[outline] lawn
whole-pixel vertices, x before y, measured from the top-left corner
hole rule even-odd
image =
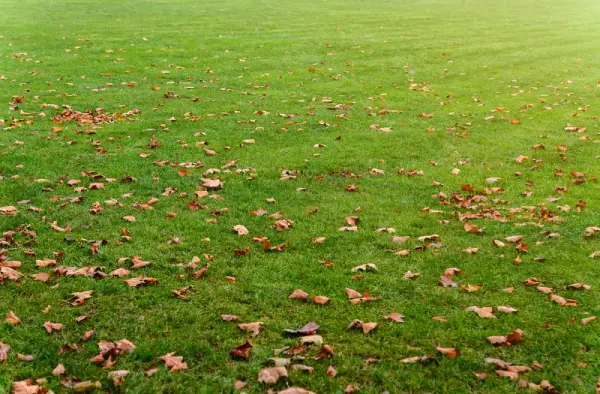
[[[153,393],[281,392],[293,386],[318,393],[445,392],[498,393],[533,390],[576,393],[594,393],[600,374],[600,297],[600,183],[600,99],[600,4],[594,0],[381,0],[262,0],[2,1],[0,13],[0,232],[0,379],[0,392],[55,393],[77,391]]]

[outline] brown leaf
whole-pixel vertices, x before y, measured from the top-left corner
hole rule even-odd
[[[247,331],[252,332],[252,335],[255,336],[259,334],[260,332],[261,327],[263,323],[261,322],[255,322],[251,323],[241,323],[237,325],[238,328],[243,331]]]
[[[109,276],[116,277],[123,277],[129,275],[130,271],[124,268],[119,268],[109,273]]]
[[[63,364],[61,363],[59,363],[52,371],[52,375],[57,376],[64,375],[66,372],[66,370]]]
[[[0,341],[0,362],[3,361],[5,361],[7,358],[8,351],[10,350],[11,346]]]
[[[562,306],[578,306],[578,301],[573,299],[565,299],[564,297],[553,294],[552,293],[549,297],[552,301]]]
[[[378,328],[379,324],[374,322],[370,322],[366,323],[363,323],[362,326],[363,333],[368,333]]]
[[[523,238],[524,237],[520,235],[516,235],[514,236],[510,236],[505,238],[505,242],[506,241],[510,243],[516,243],[520,242]]]
[[[317,394],[313,392],[302,388],[295,387],[291,387],[284,390],[278,392],[277,394]],[[297,364],[292,366],[292,370],[296,370],[301,366]],[[313,369],[312,367],[306,367],[308,368]]]
[[[324,296],[313,296],[313,302],[318,305],[324,305],[330,302],[330,300],[328,297]]]
[[[509,314],[518,312],[518,310],[509,306],[505,305],[506,306],[497,306],[496,309],[497,311]]]
[[[476,292],[480,290],[483,287],[480,285],[474,285],[468,284],[465,286],[466,285],[461,285],[461,291],[468,293]]]
[[[167,368],[169,368],[171,372],[177,372],[175,371],[185,370],[188,368],[187,363],[184,362],[182,356],[175,356],[175,353],[167,353],[157,359],[164,362]]]
[[[285,367],[274,367],[272,368],[265,368],[260,370],[258,376],[258,382],[268,384],[276,384],[281,377],[287,377],[287,371]]]
[[[440,286],[447,287],[458,287],[458,284],[452,280],[452,278],[448,276],[444,275],[442,275],[438,281],[438,285]]]
[[[326,372],[329,377],[333,378],[337,375],[337,371],[330,365],[329,365]]]
[[[129,370],[115,370],[117,371],[112,371],[107,375],[113,379],[113,384],[117,387],[123,384],[125,380],[123,379],[130,374]]]
[[[139,276],[141,277],[133,278],[123,281],[130,287],[137,287],[149,285],[154,285],[158,284],[158,280],[154,278],[149,277]]]
[[[362,296],[362,294],[357,291],[354,290],[349,288],[346,288],[345,291],[348,298],[350,300],[363,297]]]
[[[479,228],[479,227],[467,222],[463,226],[465,231],[471,233],[482,233],[483,231],[484,230]]]
[[[245,343],[236,347],[231,350],[230,350],[229,354],[234,358],[238,358],[246,360],[248,360],[250,355],[250,351],[253,346],[250,342],[246,341]]]
[[[577,282],[579,283],[574,283],[567,286],[566,287],[567,289],[578,290],[582,290],[580,289],[586,290],[590,290],[591,288],[592,287],[588,285],[583,283]]]
[[[17,356],[17,360],[21,361],[25,361],[28,362],[33,361],[34,358],[33,355],[24,355],[20,353],[18,353]]]
[[[597,318],[597,316],[590,316],[592,317],[584,318],[581,321],[582,325],[586,325],[593,321],[595,321]]]
[[[392,312],[388,315],[384,316],[384,319],[390,320],[394,321],[398,323],[404,323],[404,319],[403,321],[404,316],[401,314],[396,312]]]
[[[309,294],[300,289],[297,289],[287,297],[290,299],[294,299],[305,300],[308,298]]]
[[[493,314],[493,308],[491,307],[484,307],[480,308],[476,306],[471,306],[465,309],[467,311],[472,311],[477,313],[480,318],[496,318]]]
[[[422,275],[419,273],[413,273],[413,272],[409,270],[403,275],[403,279],[407,280],[409,279],[413,279],[413,280],[418,278]]]
[[[492,344],[496,345],[500,345],[509,346],[523,342],[522,335],[524,331],[517,329],[511,333],[507,336],[491,336],[487,337],[487,341]]]
[[[49,335],[55,331],[59,331],[63,328],[63,324],[59,323],[52,323],[48,321],[46,321],[43,325]]]
[[[6,320],[8,324],[13,325],[17,325],[21,323],[21,322],[20,318],[17,317],[14,312],[10,311],[9,311],[6,316]]]
[[[451,359],[453,359],[460,355],[460,351],[456,348],[448,348],[436,347],[436,350],[441,353],[447,357]]]
[[[497,376],[502,377],[506,377],[510,379],[512,381],[516,380],[519,376],[517,372],[502,370],[496,370],[496,372]]]
[[[238,236],[250,234],[247,228],[245,226],[241,225],[235,225],[232,227],[232,231],[237,233],[238,235]]]

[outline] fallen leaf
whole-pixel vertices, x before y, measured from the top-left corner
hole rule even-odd
[[[281,377],[287,377],[287,371],[285,367],[274,367],[272,368],[265,368],[260,370],[258,374],[258,382],[271,385],[276,384]]]
[[[436,347],[436,350],[450,359],[453,359],[460,355],[460,351],[456,348],[450,348]]]

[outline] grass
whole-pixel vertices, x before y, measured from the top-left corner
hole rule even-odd
[[[0,392],[10,391],[12,381],[46,377],[46,386],[59,393],[65,390],[51,371],[62,362],[68,377],[101,382],[102,392],[159,393],[232,392],[235,380],[245,380],[247,393],[297,386],[321,393],[341,392],[350,384],[366,392],[515,392],[517,383],[496,376],[486,356],[529,367],[537,360],[544,366],[519,377],[535,383],[546,379],[560,392],[592,392],[597,381],[600,344],[597,321],[582,326],[580,319],[599,314],[600,265],[588,256],[600,247],[598,238],[584,239],[584,228],[600,225],[598,135],[598,59],[600,5],[595,1],[380,1],[161,1],[45,2],[4,0],[0,14],[0,91],[4,103],[23,96],[23,102],[1,108],[0,155],[0,206],[17,206],[19,214],[0,217],[3,233],[25,223],[38,234],[33,243],[18,234],[7,250],[8,260],[22,260],[22,280],[0,284],[0,315],[12,311],[23,320],[21,325],[0,324],[0,341],[12,346],[6,361],[0,363]],[[257,383],[257,374],[277,348],[298,343],[281,335],[284,328],[299,328],[311,320],[321,324],[320,333],[336,354],[331,360],[312,360],[318,349],[307,350],[305,364],[315,367],[314,374],[290,371],[288,379],[270,387]],[[64,251],[59,266],[104,266],[107,273],[124,266],[118,258],[137,255],[153,264],[131,272],[130,277],[145,275],[159,279],[159,285],[130,289],[120,278],[52,277],[45,284],[28,277],[53,268],[35,268],[35,258],[24,254],[25,247],[34,250],[39,260]],[[475,212],[431,198],[436,193],[472,195],[497,185],[505,191],[485,202],[509,218],[505,222],[483,219],[469,221],[486,229],[482,234],[466,233],[455,212]],[[70,105],[76,112],[101,107],[111,114],[140,109],[130,120],[100,125],[93,136],[80,133],[76,122],[56,124],[51,119],[62,111],[42,104]],[[98,353],[97,341],[125,339],[138,346],[132,353],[119,357],[114,368],[131,371],[120,388],[89,359]],[[231,160],[239,160],[231,173],[221,173],[223,200],[201,199],[208,208],[195,211],[187,209],[206,169],[221,167]],[[248,361],[233,361],[227,352],[249,338],[233,324],[221,321],[219,314],[236,314],[242,322],[265,322]],[[162,365],[152,378],[142,373],[167,352],[177,352],[188,364],[187,371],[171,373]],[[522,281],[534,276],[561,296],[578,300],[579,307],[561,307]],[[447,267],[461,268],[457,283],[484,286],[474,294],[435,285]],[[81,174],[92,170],[114,180],[100,190],[75,191],[65,181],[78,178],[86,188],[93,180]],[[206,253],[215,256],[206,275],[197,281],[180,265]],[[509,347],[495,347],[486,342],[486,336],[507,334],[517,328],[524,330],[524,343]],[[483,320],[465,307],[506,305],[520,312]],[[331,298],[331,304],[322,306],[286,299],[295,288]],[[260,207],[294,221],[292,230],[276,232],[269,217],[248,214]],[[565,220],[557,223],[510,209],[526,206],[547,207]],[[380,301],[351,306],[343,291],[347,287],[381,297]],[[491,241],[524,234],[530,252],[520,255],[511,243],[499,250]],[[417,252],[418,236],[439,234],[444,247]],[[268,253],[250,238],[267,235],[273,244],[288,243],[287,251]],[[353,318],[381,324],[369,334],[345,330]],[[203,163],[182,177],[178,167],[152,165],[154,160]],[[67,305],[72,292],[94,290],[93,298],[80,307]],[[393,243],[391,234],[374,231],[382,226],[412,237],[404,247]],[[379,269],[353,281],[351,267],[374,262]],[[438,361],[427,366],[400,363],[401,358],[429,355]],[[338,232],[352,214],[360,217],[359,232]],[[451,360],[436,352],[436,346],[459,348],[462,355]],[[182,301],[170,291],[191,284],[196,291]],[[41,326],[47,321],[64,323],[62,331],[48,335]],[[80,196],[84,200],[61,207],[53,196]],[[135,209],[133,202],[159,198],[153,210]],[[564,290],[564,286],[578,281],[593,286],[589,291]],[[382,319],[393,310],[406,316],[401,325]],[[585,172],[586,184],[574,185],[570,171]],[[236,223],[245,225],[251,234],[239,237],[230,230]],[[300,171],[295,180],[279,180],[282,169]],[[51,221],[73,228],[67,235],[50,229]],[[107,240],[95,256],[86,240]],[[401,168],[423,170],[421,177],[397,174]],[[588,128],[585,133],[564,132],[567,123]],[[95,216],[87,212],[96,200],[106,208]],[[81,350],[57,354],[63,344],[77,344]],[[422,275],[414,281],[401,279],[408,269]],[[93,340],[81,342],[82,333],[95,327]],[[17,361],[17,353],[34,355],[33,362]],[[122,227],[127,227],[132,241],[121,243]],[[233,249],[249,248],[249,255],[234,257]],[[325,374],[330,364],[339,372],[333,380]],[[396,257],[395,250],[412,249],[410,256]],[[474,256],[462,252],[467,246],[481,249]],[[160,196],[166,187],[177,188],[177,194]],[[499,184],[487,185],[487,177],[501,177]],[[79,324],[72,320],[82,314],[92,318]],[[486,381],[476,378],[476,370],[489,373]],[[336,264],[328,268],[317,262],[327,258]],[[575,207],[579,199],[588,203],[580,213]],[[382,176],[369,174],[372,167],[386,171]],[[352,183],[360,187],[356,193],[343,190]],[[109,206],[105,201],[115,198],[124,206]],[[123,222],[124,215],[135,215],[136,223]],[[320,245],[311,242],[318,235],[328,238]],[[559,232],[561,237],[546,239],[545,232]],[[514,162],[520,154],[530,157],[525,163]],[[429,90],[408,90],[412,82]],[[558,212],[558,205],[570,205],[570,212]],[[556,193],[556,186],[569,187],[565,194]],[[147,148],[153,135],[159,148]],[[370,129],[376,123],[392,132]],[[216,156],[205,155],[204,147],[216,151]],[[136,182],[117,181],[129,174]],[[424,206],[444,213],[427,214]],[[476,192],[460,191],[468,183]],[[378,115],[382,109],[402,111]],[[447,323],[431,320],[445,315]],[[174,236],[183,242],[166,244]],[[344,110],[327,109],[344,103]],[[27,211],[29,204],[44,211]],[[541,142],[547,149],[531,150]],[[514,286],[513,295],[501,291]]]

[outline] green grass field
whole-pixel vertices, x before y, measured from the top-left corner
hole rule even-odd
[[[600,322],[587,319],[600,314],[600,259],[592,256],[600,247],[600,187],[600,107],[600,4],[593,0],[432,0],[412,1],[304,0],[21,1],[5,0],[0,3],[0,235],[0,319],[0,393],[13,391],[13,383],[31,379],[30,393],[82,391],[89,380],[97,392],[157,393],[277,392],[293,386],[319,393],[443,392],[498,393],[534,390],[570,393],[594,393],[600,374]],[[334,353],[323,359],[319,345],[298,346],[300,338],[283,335],[283,329],[298,329],[311,321],[321,325],[317,333]],[[258,375],[272,357],[291,359],[286,377],[271,385],[259,382]],[[132,353],[106,352],[98,364],[90,360],[99,354],[98,342],[124,339],[136,345]],[[523,342],[506,346],[490,344],[488,336],[505,336],[520,328]],[[158,358],[174,351],[188,367],[172,373]],[[249,340],[253,345],[248,360],[232,358],[229,351]],[[353,304],[347,299],[346,287],[381,299]],[[355,319],[380,325],[368,333],[346,327]],[[144,276],[159,280],[155,285],[130,287],[123,281]],[[263,322],[258,336],[238,329],[237,323]],[[493,307],[494,318],[481,318],[468,306]],[[437,285],[446,269],[456,267],[463,273],[442,280],[458,287]],[[92,297],[73,307],[72,293],[92,290]],[[267,237],[272,246],[287,245],[283,251],[267,251],[258,237]],[[296,288],[309,293],[308,301],[287,298]],[[222,189],[205,192],[208,179],[221,179]],[[62,330],[47,334],[43,323],[62,323]],[[353,267],[374,263],[378,271],[352,272]],[[110,371],[129,371],[123,382],[114,382]],[[403,324],[383,318],[393,311],[404,315]],[[458,348],[455,359],[443,354],[437,348]],[[359,217],[358,231],[339,231],[353,224],[352,216]],[[132,268],[133,255],[152,264]],[[183,300],[171,291],[192,286]],[[109,275],[121,267],[130,271],[123,278]],[[566,288],[575,282],[590,285],[590,290]],[[312,296],[328,296],[326,305],[313,303]],[[497,311],[504,304],[519,310],[515,314]],[[234,225],[246,226],[246,236],[231,231]],[[222,321],[221,314],[237,315],[237,322]],[[524,281],[534,277],[540,286],[525,286]],[[62,375],[52,373],[59,363],[65,367]],[[233,388],[237,380],[247,383],[241,391]],[[514,244],[504,239],[519,235],[524,237]],[[210,266],[203,276],[197,271],[208,262]],[[421,276],[403,280],[408,271]],[[275,356],[273,350],[294,347]],[[90,339],[81,336],[95,328]]]

